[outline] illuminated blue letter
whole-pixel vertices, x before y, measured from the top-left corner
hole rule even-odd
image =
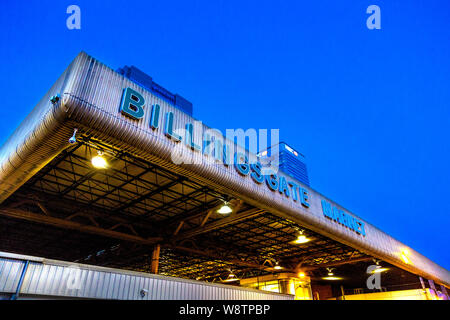
[[[141,119],[144,115],[143,107],[145,103],[145,100],[141,94],[134,90],[130,88],[126,88],[123,93],[121,105],[120,110],[123,114],[137,120]]]
[[[264,177],[261,173],[262,168],[262,164],[260,162],[256,162],[256,163],[250,165],[252,172],[250,175],[256,183],[260,184],[264,182]]]
[[[249,174],[249,172],[250,168],[248,163],[248,159],[244,154],[237,152],[236,152],[234,156],[234,165],[236,169],[240,174],[245,176]]]
[[[279,192],[285,194],[285,196],[290,197],[290,194],[287,182],[284,176],[280,176],[279,183]]]
[[[330,203],[324,200],[321,201],[322,207],[323,215],[328,218],[330,219],[334,219],[333,218],[332,208]]]
[[[160,106],[157,104],[156,104],[152,106],[152,110],[150,124],[151,128],[154,129],[158,128],[159,124],[159,123]]]
[[[274,191],[278,189],[278,176],[275,174],[270,174],[265,176],[266,183],[271,190]]]
[[[307,202],[309,197],[308,195],[308,191],[306,189],[302,188],[300,188],[300,195],[301,203],[304,207],[309,208],[309,203]]]
[[[198,151],[202,150],[200,149],[202,148],[198,145],[194,143],[194,138],[193,134],[194,128],[192,123],[187,123],[186,126],[185,141],[188,146],[192,149]]]
[[[173,129],[173,125],[174,115],[172,112],[168,112],[166,113],[165,126],[165,133],[168,137],[173,139],[178,142],[179,141],[181,141],[182,137],[174,132]]]
[[[294,201],[298,201],[298,185],[295,183],[291,181],[289,183],[290,187],[291,185],[292,191],[292,196]]]

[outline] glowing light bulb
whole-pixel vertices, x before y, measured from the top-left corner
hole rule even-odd
[[[232,282],[237,281],[239,280],[234,273],[230,272],[230,273],[227,278],[228,279],[222,280],[225,282]]]
[[[93,157],[91,161],[93,166],[96,168],[100,169],[104,169],[107,168],[107,162],[100,151],[99,151],[97,156]]]
[[[300,244],[305,243],[310,241],[310,239],[305,236],[301,234],[300,234],[297,239],[293,241],[293,243],[298,244]]]
[[[380,267],[378,267],[371,272],[374,273],[379,273],[384,272],[390,270],[387,268],[383,268],[379,266]]]
[[[232,212],[233,211],[231,207],[227,204],[229,203],[225,203],[217,212],[217,213],[222,214],[228,214]]]
[[[274,267],[275,270],[280,270],[284,268],[280,266],[278,262],[277,261]]]
[[[328,276],[329,277],[324,277],[321,279],[328,280],[339,280],[344,279],[340,277]]]

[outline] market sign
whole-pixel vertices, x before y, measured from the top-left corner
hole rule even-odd
[[[178,134],[174,128],[174,113],[169,111],[165,113],[163,130],[165,135],[169,138],[177,142],[183,141],[190,148],[195,151],[205,154],[211,154],[210,145],[214,144],[212,156],[225,166],[233,165],[239,175],[244,176],[250,176],[253,181],[258,184],[263,184],[273,192],[277,191],[282,194],[287,198],[292,198],[292,200],[299,203],[306,208],[310,207],[308,190],[293,181],[289,180],[285,177],[274,172],[269,174],[263,174],[263,166],[259,160],[249,161],[248,157],[243,153],[239,151],[235,152],[232,157],[229,146],[220,141],[212,141],[206,138],[202,146],[197,145],[194,141],[194,127],[192,123],[187,123],[184,132],[184,136]],[[143,118],[145,113],[144,109],[145,103],[144,97],[138,92],[131,88],[124,88],[120,109],[122,114],[135,120],[139,120]],[[340,210],[326,206],[323,212],[326,217],[364,236],[364,223],[356,219]],[[151,109],[150,126],[153,130],[160,128],[161,109],[158,104],[154,104]],[[322,206],[324,209],[324,204],[322,201]]]
[[[343,210],[331,205],[327,200],[321,200],[323,215],[330,220],[331,220],[363,236],[365,236],[365,230],[364,226],[365,226],[364,222],[348,214]]]

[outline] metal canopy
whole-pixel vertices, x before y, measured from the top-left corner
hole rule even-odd
[[[310,274],[324,266],[370,260],[370,257],[352,248],[308,230],[289,220],[275,215],[218,192],[189,178],[178,175],[150,162],[138,158],[95,140],[87,136],[79,137],[79,142],[58,155],[0,206],[2,217],[1,250],[41,255],[45,257],[141,271],[150,271],[152,249],[155,244],[161,244],[160,274],[210,281],[221,281],[231,270],[241,277],[260,275],[274,272],[273,266],[275,261],[284,267],[283,271],[309,270]],[[109,164],[107,169],[97,169],[92,166],[91,159],[100,149]],[[215,212],[224,199],[230,200],[236,210],[230,215],[225,217]],[[311,241],[300,245],[292,243],[301,229]]]
[[[171,250],[181,264],[189,265],[194,255],[215,263],[223,262],[262,273],[271,272],[270,259],[285,259],[286,266],[314,268],[314,264],[323,266],[365,258],[369,255],[386,261],[397,267],[447,285],[450,272],[364,220],[365,233],[354,232],[324,216],[321,207],[324,201],[356,219],[360,218],[313,189],[307,187],[309,206],[293,202],[283,194],[257,184],[249,176],[243,177],[231,166],[218,166],[214,158],[183,148],[194,162],[176,164],[171,158],[178,143],[167,137],[160,122],[158,128],[150,126],[151,112],[146,112],[144,118],[138,121],[122,115],[118,110],[125,87],[140,93],[148,104],[159,104],[161,115],[173,113],[179,129],[193,124],[194,119],[86,54],[82,52],[74,60],[18,128],[0,149],[0,211],[1,227],[9,230],[0,236],[7,240],[0,244],[4,250],[21,252],[25,246],[34,256],[39,239],[28,239],[27,234],[45,234],[52,246],[40,247],[44,255],[75,261],[94,259],[97,265],[107,252],[118,258],[107,261],[129,267],[133,258],[150,253],[154,245],[161,250],[161,271],[176,274],[164,268],[165,253]],[[301,225],[309,236],[318,239],[304,245],[292,248],[288,240]],[[91,158],[100,150],[106,154],[110,167],[105,170],[94,170],[90,163]],[[228,217],[217,216],[216,209],[228,195],[235,212]],[[63,245],[55,230],[65,230],[60,238],[71,237],[71,248]],[[67,143],[76,127],[80,141],[74,145]],[[193,277],[195,272],[189,275],[185,269],[177,274]],[[22,221],[12,231],[11,221]],[[206,268],[196,272],[204,276]],[[274,221],[260,220],[272,217]],[[77,239],[82,232],[84,240]],[[203,132],[209,128],[203,124]],[[130,257],[125,259],[124,251]],[[137,261],[133,268],[139,268]]]

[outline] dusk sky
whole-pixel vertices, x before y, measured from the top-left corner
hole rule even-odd
[[[2,76],[0,82],[4,97],[0,113],[0,145],[6,140],[80,51],[84,51],[114,69],[131,64],[152,76],[155,82],[191,101],[194,105],[194,116],[209,126],[223,131],[227,128],[280,129],[280,139],[305,154],[312,188],[444,267],[450,269],[449,231],[450,221],[450,10],[448,1],[358,1],[352,0],[328,1],[74,1],[2,1],[0,15]],[[66,26],[67,6],[77,4],[81,10],[81,30],[69,30]],[[369,30],[366,25],[368,5],[377,4],[381,10],[381,29]]]

